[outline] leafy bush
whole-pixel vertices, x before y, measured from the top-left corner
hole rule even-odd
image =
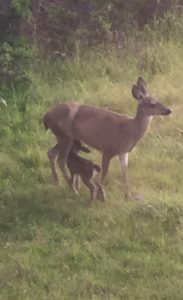
[[[19,40],[13,45],[7,42],[4,42],[0,48],[0,79],[2,84],[11,85],[17,85],[21,84],[22,85],[26,85],[30,81],[29,80],[26,74],[26,68],[30,62],[32,56],[32,52],[30,47],[22,40]]]
[[[28,81],[28,77],[26,75],[26,70],[29,65],[32,55],[30,44],[27,38],[25,38],[23,32],[22,28],[24,23],[26,23],[30,15],[29,2],[31,1],[19,0],[10,0],[5,3],[0,3],[0,16],[1,20],[0,25],[0,81],[3,86],[12,86],[16,87],[20,85],[23,86],[27,86]]]

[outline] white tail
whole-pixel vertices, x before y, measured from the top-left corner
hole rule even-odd
[[[72,146],[74,139],[80,140],[102,152],[102,183],[107,173],[110,161],[113,157],[118,155],[121,163],[122,173],[125,185],[125,196],[128,197],[129,195],[126,172],[128,163],[128,154],[145,133],[149,127],[150,121],[154,115],[169,115],[172,111],[154,98],[148,95],[145,82],[142,77],[139,77],[136,84],[132,88],[132,95],[138,102],[137,112],[134,118],[108,110],[97,107],[93,107],[88,105],[84,105],[74,102],[68,102],[59,104],[55,106],[45,114],[43,120],[46,128],[49,128],[54,133],[61,148],[60,168],[67,182],[70,182],[65,168],[68,156]]]

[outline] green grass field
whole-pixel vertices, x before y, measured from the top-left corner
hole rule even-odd
[[[43,300],[47,299],[62,300],[116,300],[121,299],[128,300],[183,300],[183,187],[182,183],[183,173],[183,121],[182,117],[183,107],[183,76],[182,69],[183,53],[181,44],[169,41],[147,50],[149,65],[144,68],[140,65],[146,61],[142,57],[134,56],[130,53],[124,57],[117,58],[113,53],[92,55],[80,62],[68,62],[51,66],[34,67],[29,75],[32,81],[31,87],[22,93],[12,90],[4,97],[8,106],[0,105],[1,122],[0,131],[0,291],[0,299]],[[83,103],[108,107],[116,111],[134,115],[137,104],[131,95],[131,87],[139,74],[143,75],[148,84],[149,90],[174,111],[171,116],[154,118],[150,131],[139,143],[129,157],[129,172],[131,188],[143,194],[144,200],[140,202],[126,202],[123,198],[119,166],[116,158],[112,162],[105,187],[107,198],[107,203],[93,203],[92,208],[88,206],[89,192],[82,186],[79,198],[68,188],[61,177],[61,187],[52,186],[50,170],[46,152],[55,142],[54,136],[49,132],[45,132],[42,122],[42,116],[54,103],[73,98]],[[94,150],[90,156],[100,163],[100,154]]]

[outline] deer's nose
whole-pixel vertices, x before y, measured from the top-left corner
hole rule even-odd
[[[167,115],[171,114],[173,112],[169,109],[167,109],[166,114]]]

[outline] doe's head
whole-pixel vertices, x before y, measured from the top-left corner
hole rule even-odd
[[[147,91],[146,84],[143,78],[141,77],[139,77],[136,84],[132,86],[132,94],[135,99],[139,102],[139,108],[144,114],[148,116],[161,115],[167,115],[171,114],[171,110],[162,104],[155,98],[149,95]]]

